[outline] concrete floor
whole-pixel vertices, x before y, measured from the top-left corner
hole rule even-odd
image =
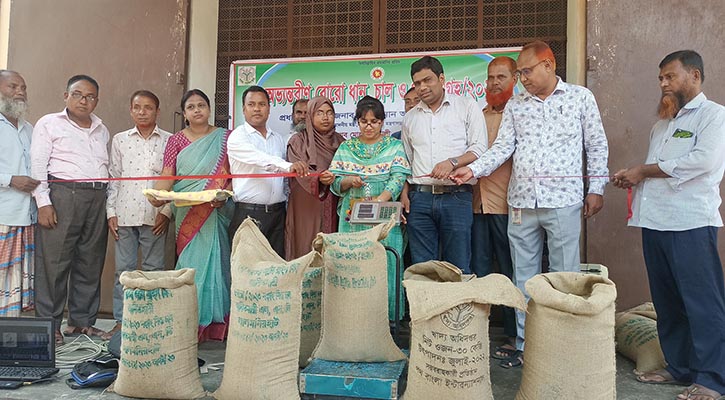
[[[64,368],[58,375],[55,381],[28,386],[16,390],[0,391],[0,399],[26,399],[39,400],[54,399],[93,400],[97,399],[114,400],[127,398],[113,393],[109,393],[100,388],[90,388],[78,390],[70,389],[65,382],[70,371]],[[684,389],[676,386],[647,385],[637,382],[632,371],[634,367],[632,362],[618,355],[617,360],[617,399],[624,400],[652,400],[673,399]],[[494,396],[497,400],[505,400],[514,399],[521,379],[521,369],[512,369],[508,370],[501,368],[492,359],[491,368],[491,378]],[[207,342],[199,346],[199,356],[209,364],[224,362],[225,343],[215,342]],[[222,370],[212,371],[202,375],[202,382],[205,389],[211,393],[221,384]],[[500,343],[502,336],[502,329],[493,326],[491,330],[492,343]],[[303,395],[302,399],[336,400],[343,398],[324,396],[307,396]],[[97,326],[102,329],[110,329],[113,325],[113,321],[109,320],[99,321]],[[586,400],[584,399],[563,399],[567,400]]]

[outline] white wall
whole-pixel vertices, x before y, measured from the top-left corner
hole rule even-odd
[[[218,22],[219,0],[191,0],[190,9],[187,66],[186,89],[202,89],[211,99],[211,112],[210,123],[214,124],[215,106],[216,75]]]

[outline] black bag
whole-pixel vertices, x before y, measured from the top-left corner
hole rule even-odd
[[[101,359],[91,360],[76,364],[71,372],[71,378],[66,380],[67,385],[73,389],[78,389],[90,387],[107,387],[116,379],[118,372],[118,359],[111,357],[107,357]]]

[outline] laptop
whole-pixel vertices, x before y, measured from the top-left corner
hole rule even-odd
[[[50,318],[24,318],[2,317],[0,321],[0,380],[31,382],[47,378],[60,371],[55,365],[54,319]]]

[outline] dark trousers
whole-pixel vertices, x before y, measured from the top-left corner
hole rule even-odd
[[[658,231],[642,228],[643,251],[653,300],[658,316],[657,324],[660,343],[667,363],[667,370],[679,381],[697,383],[720,393],[725,393],[725,291],[722,268],[717,249],[717,227],[704,227],[685,231]]]
[[[248,216],[254,219],[263,235],[267,238],[272,248],[283,258],[285,258],[285,251],[284,247],[285,235],[286,203],[279,203],[267,206],[254,204],[242,203],[235,203],[235,208],[234,215],[230,224],[229,235],[233,241],[234,235],[241,224]]]
[[[472,192],[462,192],[439,194],[409,191],[410,211],[407,217],[407,229],[411,254],[411,262],[414,264],[431,260],[440,260],[449,262],[458,267],[466,273],[470,273],[471,244],[471,229],[473,221],[472,204]]]
[[[513,280],[513,266],[509,244],[508,233],[508,214],[474,214],[473,226],[471,235],[472,243],[471,271],[479,277],[483,277],[493,272],[494,260],[498,263],[500,273]],[[504,306],[503,311],[504,334],[510,338],[517,337],[516,324],[516,318],[514,309]]]
[[[36,241],[36,292],[36,316],[55,318],[58,328],[63,318],[63,313],[67,300],[68,310],[68,325],[78,327],[87,327],[95,324],[100,302],[100,280],[105,260],[108,230],[106,216],[106,190],[86,189],[73,188],[59,183],[50,183],[50,197],[58,219],[57,226],[53,229],[48,229],[38,226]]]

